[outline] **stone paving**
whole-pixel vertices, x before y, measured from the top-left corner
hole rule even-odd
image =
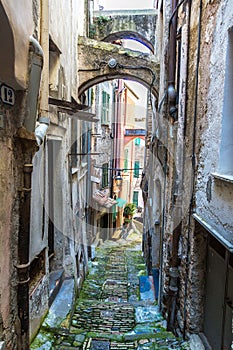
[[[140,300],[139,281],[139,276],[146,275],[145,266],[141,253],[141,244],[139,235],[133,234],[125,240],[120,240],[116,242],[109,241],[104,243],[97,251],[95,261],[90,262],[89,273],[85,281],[72,313],[57,327],[48,326],[45,320],[38,335],[31,345],[31,349],[52,349],[67,350],[71,349],[96,350],[121,350],[134,349],[141,350],[164,349],[189,349],[188,343],[181,341],[165,330],[166,323],[160,314],[154,301],[148,300]]]

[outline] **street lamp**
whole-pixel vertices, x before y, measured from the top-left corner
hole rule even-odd
[[[121,173],[119,170],[116,176],[115,175],[115,180],[116,186],[120,186],[123,180],[122,175],[121,177]]]

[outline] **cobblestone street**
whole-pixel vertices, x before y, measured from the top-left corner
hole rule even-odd
[[[146,276],[145,266],[141,252],[141,243],[138,235],[132,233],[126,240],[120,240],[116,242],[108,241],[96,250],[96,259],[90,263],[89,272],[75,305],[73,312],[62,321],[59,326],[54,327],[45,319],[40,332],[32,344],[30,349],[60,349],[117,350],[136,349],[140,350],[159,349],[189,349],[188,344],[177,339],[170,333],[165,330],[166,324],[159,312],[154,299],[145,299],[140,297],[139,276]]]

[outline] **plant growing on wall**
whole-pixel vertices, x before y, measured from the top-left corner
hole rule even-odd
[[[105,35],[106,29],[107,24],[112,21],[112,17],[100,16],[94,19],[94,24],[92,26],[92,36],[97,38],[98,39],[100,35],[101,36]]]

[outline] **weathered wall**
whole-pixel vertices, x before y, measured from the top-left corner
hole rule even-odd
[[[224,66],[226,52],[227,30],[232,22],[232,15],[226,4],[215,2],[210,4],[204,0],[200,24],[201,28],[200,51],[200,61],[198,66],[197,56],[198,42],[198,19],[197,15],[199,3],[194,3],[192,7],[190,38],[189,62],[190,62],[188,74],[189,78],[188,91],[190,95],[187,107],[187,119],[185,156],[184,189],[186,194],[183,198],[183,207],[187,206],[192,194],[192,180],[196,183],[194,204],[196,208],[196,213],[206,222],[226,238],[232,240],[232,220],[229,214],[232,209],[231,191],[230,184],[219,183],[213,177],[213,173],[217,171],[221,136],[222,109],[225,71]],[[187,308],[183,316],[187,318],[188,329],[192,332],[198,332],[203,330],[204,297],[205,287],[199,282],[204,280],[206,257],[206,244],[204,241],[195,252],[196,243],[199,239],[204,240],[203,235],[193,234],[194,226],[189,225],[188,218],[185,214],[183,231],[190,235],[189,242],[184,243],[184,249],[186,256],[186,263],[190,264],[188,279],[184,277],[183,281],[187,284],[187,291],[183,288],[180,296],[181,304],[181,310]],[[194,174],[187,157],[193,158],[193,153],[196,158],[196,171]],[[225,16],[224,22],[227,26],[217,31],[218,26],[222,26],[222,15]],[[190,144],[193,142],[194,132],[196,132],[195,139],[195,151]],[[187,299],[187,306],[182,305],[185,294]],[[197,95],[195,93],[195,86],[198,77]],[[220,42],[222,35],[226,38],[224,42]],[[185,264],[181,264],[183,271],[185,271]],[[195,126],[195,112],[197,121]],[[222,8],[228,12],[222,12]],[[220,58],[220,51],[223,56]],[[190,251],[188,246],[190,243]]]
[[[165,1],[159,14],[157,26],[159,43],[155,50],[161,54],[160,71],[159,107],[152,117],[152,139],[147,154],[149,170],[146,174],[154,173],[154,183],[149,174],[149,199],[145,213],[146,232],[153,226],[158,205],[164,212],[160,228],[164,242],[162,254],[162,277],[161,292],[164,297],[161,301],[165,312],[168,311],[169,323],[171,319],[166,299],[176,300],[177,319],[173,322],[172,327],[178,327],[187,334],[191,332],[197,333],[203,331],[204,323],[203,319],[205,300],[205,283],[207,255],[207,243],[206,234],[193,219],[193,213],[203,220],[203,225],[208,227],[218,236],[218,240],[229,247],[232,245],[232,185],[231,174],[223,174],[221,166],[220,157],[222,120],[224,108],[224,90],[225,78],[229,73],[226,69],[227,46],[229,42],[229,30],[233,25],[232,8],[230,1],[201,1],[186,2],[178,9],[178,25],[179,33],[176,44],[176,67],[177,79],[175,87],[178,92],[177,101],[178,112],[175,118],[170,118],[168,111],[167,78],[170,49],[168,39],[168,25],[171,12],[170,1]],[[168,272],[171,266],[178,268],[178,294],[169,288],[172,279]],[[158,262],[158,244],[156,240],[151,245],[150,241],[154,234],[152,229],[152,237],[148,237],[153,252],[151,261]],[[162,202],[159,203],[159,195],[156,191],[156,186],[159,182],[165,186],[162,190]],[[157,161],[165,171],[160,173],[156,168]],[[202,4],[201,13],[201,19],[198,15]],[[149,254],[148,246],[145,254]],[[161,1],[157,6],[160,10]]]
[[[221,170],[220,161],[220,153],[222,134],[222,126],[224,106],[224,96],[226,92],[224,88],[227,75],[232,73],[228,71],[226,60],[229,49],[229,30],[233,25],[233,9],[230,0],[219,4],[210,5],[206,3],[204,8],[202,25],[203,31],[202,57],[200,67],[200,85],[199,89],[200,93],[199,101],[201,118],[199,119],[198,128],[203,131],[200,135],[200,151],[198,161],[198,172],[197,177],[198,181],[196,199],[197,197],[197,213],[202,217],[226,239],[233,244],[233,226],[232,215],[233,205],[232,198],[233,192],[232,181],[229,182],[223,177],[228,175]],[[215,177],[215,173],[219,174],[222,179]],[[210,63],[207,71],[206,62]],[[229,122],[229,128],[231,127]]]
[[[53,104],[41,112],[46,113],[50,119],[50,124],[45,141],[33,160],[34,167],[32,179],[31,235],[30,256],[31,261],[35,261],[44,249],[45,259],[43,269],[37,271],[38,284],[30,289],[30,336],[34,336],[48,308],[49,298],[49,273],[63,269],[65,278],[74,278],[79,288],[87,268],[86,260],[87,256],[86,227],[85,213],[88,164],[83,162],[79,155],[68,156],[72,151],[73,142],[77,142],[77,153],[82,153],[82,121],[75,120],[73,124],[65,112],[61,113]],[[41,18],[42,10],[39,3],[34,8],[34,17],[36,21],[36,32],[38,36],[45,35],[47,41],[50,40],[49,52],[45,51],[47,57],[49,54],[49,67],[44,67],[44,73],[49,85],[49,92],[46,85],[42,85],[41,96],[47,93],[55,98],[69,101],[73,98],[77,101],[78,85],[78,76],[77,72],[78,62],[78,49],[77,40],[78,34],[86,34],[85,27],[86,15],[85,10],[86,6],[84,2],[57,0],[49,3],[48,11],[48,28],[44,27],[46,23],[45,18]],[[49,258],[48,242],[49,222],[50,218],[54,229],[54,254]],[[82,253],[85,261],[81,279],[77,274],[76,257],[78,262]],[[71,159],[76,159],[76,165],[72,168]],[[52,198],[54,207],[51,209]],[[49,99],[47,94],[44,99]],[[73,134],[75,128],[77,134]]]
[[[3,102],[3,94],[0,103],[0,146],[1,150],[0,173],[0,202],[1,207],[0,212],[0,303],[0,337],[7,349],[18,349],[17,340],[17,336],[20,332],[20,327],[18,315],[18,302],[17,297],[18,283],[17,264],[19,263],[18,258],[19,221],[19,212],[20,202],[24,195],[23,168],[23,163],[30,163],[30,156],[34,151],[32,146],[35,142],[34,137],[21,128],[21,134],[19,131],[24,122],[24,116],[26,91],[14,91],[15,99],[10,106]],[[1,30],[4,34],[2,41],[1,64],[0,73],[1,79],[0,83],[20,90],[26,88],[28,80],[29,41],[33,31],[32,3],[24,0],[22,4],[14,6],[3,0],[0,7],[1,26]]]
[[[0,285],[0,301],[1,309],[0,314],[1,340],[5,340],[9,347],[10,348],[14,348],[15,339],[11,336],[12,332],[15,332],[14,325],[17,313],[17,304],[16,295],[17,289],[12,287],[17,285],[17,275],[13,265],[17,263],[17,230],[18,218],[16,200],[17,202],[17,189],[16,180],[14,176],[15,161],[13,151],[14,145],[12,137],[16,130],[12,128],[10,120],[14,118],[14,113],[8,109],[1,106],[0,108],[3,119],[3,124],[0,130],[1,158],[0,167],[0,184],[1,202],[0,219],[1,223],[0,230]]]
[[[178,261],[180,261],[179,272],[178,312],[177,316],[179,328],[188,332],[203,332],[203,318],[205,299],[206,250],[207,244],[206,237],[192,218],[193,211],[203,220],[203,225],[207,225],[218,233],[221,241],[221,236],[229,242],[229,247],[232,242],[232,221],[231,217],[232,205],[231,183],[218,178],[214,173],[220,173],[220,177],[224,177],[219,166],[219,162],[224,96],[224,85],[226,73],[225,67],[228,38],[228,31],[232,24],[232,10],[229,2],[202,2],[201,19],[199,16],[200,2],[194,1],[190,8],[191,14],[189,23],[189,8],[188,3],[180,8],[178,26],[181,26],[181,57],[177,64],[177,70],[180,63],[180,81],[176,81],[179,88],[178,113],[178,121],[168,128],[168,149],[169,153],[168,164],[167,193],[165,207],[165,251],[164,260],[170,267],[173,263],[175,254],[174,249],[177,236],[174,230],[181,221],[182,225],[178,234],[179,240]],[[200,34],[200,43],[197,39]]]

